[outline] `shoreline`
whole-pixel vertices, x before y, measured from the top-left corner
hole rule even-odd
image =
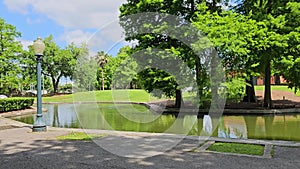
[[[183,108],[177,109],[179,108],[170,108],[162,106],[159,106],[161,105],[157,103],[135,102],[110,102],[104,101],[106,102],[52,102],[42,103],[45,104],[133,104],[142,105],[148,108],[148,109],[154,113],[176,115],[203,115],[211,113],[210,109],[199,109]],[[250,108],[226,108],[217,110],[216,114],[223,115],[269,115],[292,114],[299,114],[300,112],[300,108],[296,107],[292,107],[294,108],[278,108],[270,109],[254,108],[248,109]],[[0,113],[0,117],[11,117],[27,115],[34,114],[36,113],[36,107],[31,106],[31,107],[27,109],[8,112],[4,112]],[[43,108],[43,112],[46,112],[48,110],[44,109]],[[221,114],[220,111],[224,111]]]
[[[0,112],[0,117],[8,118],[13,117],[21,116],[26,115],[36,114],[37,112],[37,108],[32,106],[29,107],[31,108],[19,110],[7,112]],[[42,112],[46,112],[47,110],[43,108],[42,107]]]

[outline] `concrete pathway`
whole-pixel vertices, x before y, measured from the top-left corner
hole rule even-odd
[[[278,142],[255,140],[236,140],[237,142],[263,144],[266,145],[264,156],[255,156],[218,153],[208,151],[204,148],[216,141],[233,141],[224,139],[197,137],[191,136],[184,138],[177,135],[159,134],[124,132],[117,132],[94,130],[83,130],[88,133],[100,133],[108,136],[90,141],[59,141],[55,138],[60,135],[64,135],[72,131],[84,131],[79,129],[62,129],[49,127],[47,132],[35,133],[31,133],[31,126],[8,119],[0,117],[0,169],[11,169],[26,168],[30,169],[41,168],[138,168],[187,168],[191,169],[195,168],[228,169],[238,168],[249,169],[266,168],[291,169],[300,168],[300,144],[297,142],[288,142],[276,141]],[[274,147],[274,157],[271,156],[272,147]],[[206,145],[198,146],[206,140]]]

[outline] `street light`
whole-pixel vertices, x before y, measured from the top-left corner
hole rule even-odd
[[[35,132],[46,131],[46,126],[43,120],[42,109],[42,103],[41,84],[41,65],[43,54],[45,47],[45,45],[40,37],[38,37],[36,41],[33,44],[33,48],[35,53],[37,64],[37,114],[36,119],[34,123],[32,131]]]

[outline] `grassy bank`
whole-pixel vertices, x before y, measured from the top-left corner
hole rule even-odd
[[[282,91],[294,93],[294,89],[287,88],[289,87],[285,85],[271,85],[271,90],[280,91]],[[264,86],[255,86],[255,90],[264,90]],[[299,91],[294,95],[299,96],[300,96],[300,91]]]
[[[154,97],[150,95],[150,94],[143,90],[107,90],[103,91],[99,91],[85,92],[80,92],[72,94],[63,95],[59,95],[48,97],[43,97],[43,101],[44,103],[51,102],[63,102],[61,103],[68,102],[95,102],[93,101],[102,102],[125,101],[138,102],[148,102],[153,101],[160,100],[160,98]]]
[[[62,95],[57,95],[49,97],[43,97],[43,101],[44,103],[51,102],[59,102],[63,103],[68,102],[86,102],[88,101],[93,102],[97,101],[98,102],[106,102],[121,101],[142,102],[147,102],[160,100],[164,100],[167,98],[160,98],[154,97],[150,94],[143,90],[106,90],[104,91],[80,92],[72,94]],[[287,86],[281,85],[272,85],[271,88],[273,90],[289,92],[294,92],[293,90],[288,88]],[[183,92],[183,96],[185,100],[192,100],[194,94],[189,93],[187,92]],[[264,86],[255,86],[255,90],[264,90]],[[296,92],[296,96],[300,96],[300,92]]]

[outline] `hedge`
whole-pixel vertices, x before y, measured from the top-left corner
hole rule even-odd
[[[34,98],[7,98],[5,99],[0,99],[0,112],[5,112],[19,110],[28,108],[33,105],[34,101]]]

